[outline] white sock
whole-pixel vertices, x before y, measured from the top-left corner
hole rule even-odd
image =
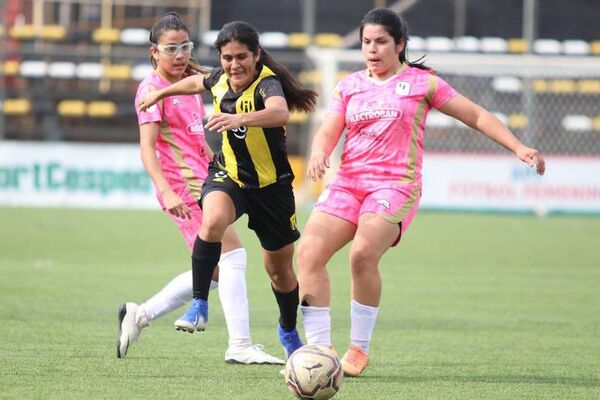
[[[303,318],[303,326],[307,342],[307,344],[319,344],[329,346],[331,346],[331,328],[330,307],[323,307],[301,306],[300,308]]]
[[[191,300],[192,296],[192,271],[188,270],[175,277],[157,293],[141,305],[141,307],[150,321],[154,320],[171,311],[182,306]]]
[[[378,307],[374,307],[361,304],[354,300],[351,300],[351,333],[350,337],[352,345],[360,348],[368,353],[369,351],[369,346],[376,321],[378,311]]]
[[[140,306],[140,311],[143,311],[147,317],[148,322],[158,318],[188,303],[192,298],[192,288],[193,284],[192,277],[192,271],[190,270],[180,274],[173,279],[157,293]],[[218,288],[218,282],[211,280],[210,289],[211,291]]]
[[[219,263],[219,294],[225,318],[229,336],[229,346],[240,348],[251,344],[250,330],[249,325],[249,314],[246,281],[246,274],[247,254],[245,248],[239,248],[222,254]]]

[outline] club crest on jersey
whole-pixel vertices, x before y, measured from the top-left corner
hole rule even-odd
[[[398,82],[396,86],[395,93],[400,96],[405,96],[410,94],[411,84],[407,82],[401,81],[402,82]]]
[[[187,127],[187,132],[191,134],[195,134],[203,132],[203,128],[202,119],[198,113],[194,112],[192,114],[192,121]]]
[[[254,106],[253,101],[248,99],[243,99],[245,100],[241,100],[240,104],[240,108],[243,113],[248,113],[253,111],[254,110]]]

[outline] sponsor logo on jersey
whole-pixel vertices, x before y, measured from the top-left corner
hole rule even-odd
[[[203,131],[203,127],[202,120],[199,114],[195,112],[193,113],[192,114],[192,121],[187,127],[187,129],[188,133],[192,134],[196,134],[204,132]]]
[[[376,120],[389,119],[396,119],[401,118],[402,114],[401,110],[388,108],[380,108],[376,109],[361,111],[348,115],[348,121],[351,123],[363,122]]]
[[[172,104],[175,105],[181,104],[181,101],[177,98],[172,97],[171,100],[172,100]]]
[[[241,127],[229,130],[235,137],[241,140],[243,140],[245,139],[247,135],[246,136],[247,131],[247,127],[243,126],[241,126]]]

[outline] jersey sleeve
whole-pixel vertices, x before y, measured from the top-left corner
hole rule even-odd
[[[223,72],[222,68],[214,68],[214,69],[209,72],[210,73],[205,74],[203,80],[203,84],[204,88],[208,91],[212,90],[211,89],[218,81]]]
[[[327,111],[327,114],[345,114],[346,105],[343,98],[342,91],[342,86],[343,88],[342,82],[338,82],[330,99]]]
[[[282,86],[278,78],[274,76],[266,77],[259,82],[257,86],[257,90],[260,95],[264,101],[270,97],[276,96],[285,97],[284,91]]]
[[[441,107],[458,94],[458,92],[449,84],[444,80],[438,76],[436,76],[438,83],[435,92],[434,92],[430,102],[431,106],[437,109]]]
[[[136,95],[135,100],[135,107],[138,119],[138,125],[142,125],[146,123],[161,122],[163,119],[162,104],[162,100],[143,111],[138,110],[138,104],[141,98],[146,94],[157,89],[153,84],[145,84],[147,85],[140,86]]]

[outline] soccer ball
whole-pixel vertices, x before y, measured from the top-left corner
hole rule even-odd
[[[285,368],[285,377],[288,389],[299,399],[325,400],[330,399],[337,393],[340,387],[343,375],[340,361],[334,350],[329,347],[321,345],[306,345],[295,351],[288,359]]]

